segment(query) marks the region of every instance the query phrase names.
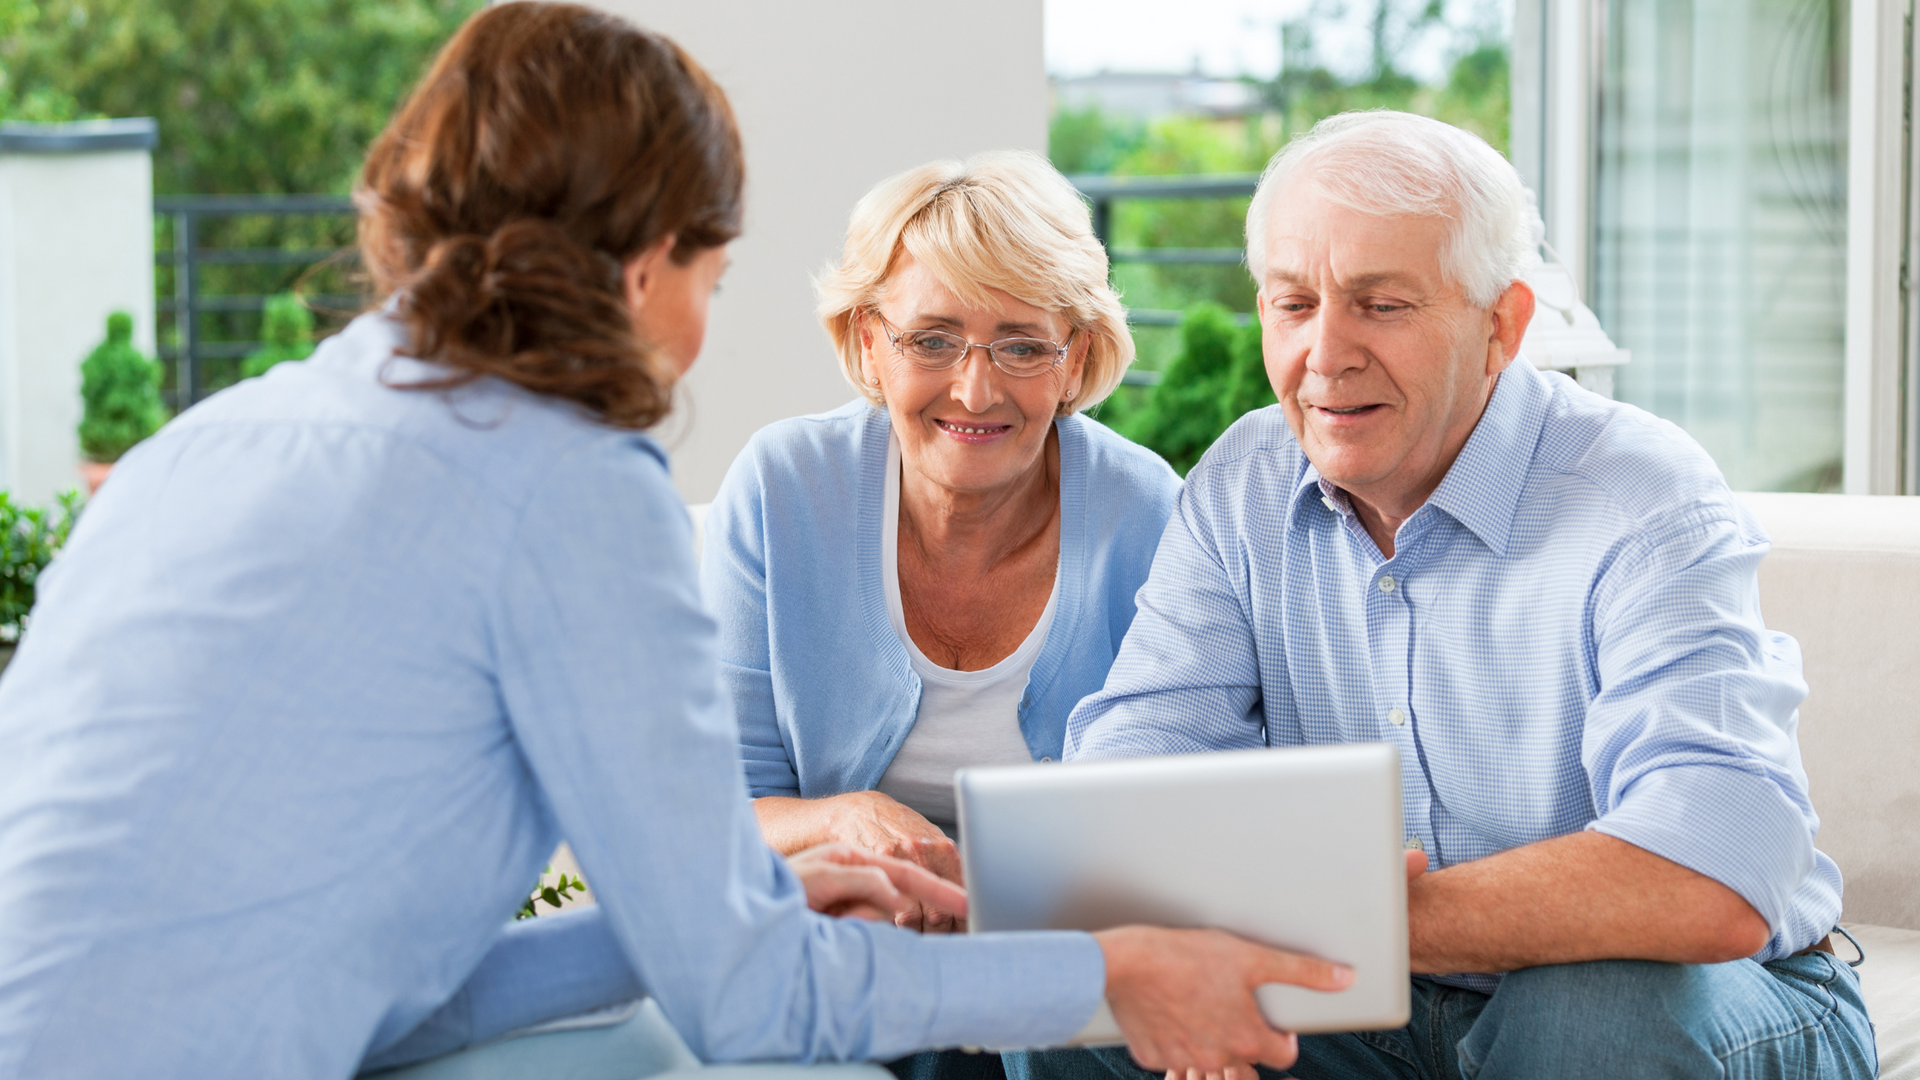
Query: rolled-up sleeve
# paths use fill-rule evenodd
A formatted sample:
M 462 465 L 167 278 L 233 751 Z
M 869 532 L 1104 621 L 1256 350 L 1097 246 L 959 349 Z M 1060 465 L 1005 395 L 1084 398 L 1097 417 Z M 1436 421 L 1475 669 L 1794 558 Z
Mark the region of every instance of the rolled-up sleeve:
M 740 732 L 738 747 L 750 795 L 799 795 L 799 782 L 790 753 L 782 736 L 774 694 L 768 621 L 765 520 L 760 478 L 751 447 L 731 467 L 709 511 L 705 525 L 700 577 L 703 597 L 718 629 L 720 684 L 733 706 Z
M 1796 642 L 1763 626 L 1754 573 L 1769 545 L 1742 529 L 1723 507 L 1703 506 L 1634 536 L 1625 543 L 1596 588 L 1592 646 L 1600 686 L 1589 710 L 1582 753 L 1598 817 L 1592 827 L 1718 880 L 1748 901 L 1776 932 L 1776 941 L 1803 935 L 1804 929 L 1781 935 L 1792 898 L 1814 864 L 1817 826 L 1795 740 L 1798 705 L 1806 694 Z
M 1158 548 L 1149 575 L 1136 598 L 1137 611 L 1103 688 L 1082 701 L 1069 717 L 1064 756 L 1069 760 L 1145 756 L 1262 746 L 1262 680 L 1253 628 L 1213 539 L 1203 511 L 1204 480 L 1195 478 L 1182 490 Z
M 501 694 L 530 771 L 606 911 L 609 929 L 670 1021 L 703 1060 L 885 1059 L 926 1047 L 963 1044 L 1013 1046 L 1063 1041 L 1090 1017 L 1104 989 L 1104 963 L 1096 941 L 1077 933 L 928 939 L 887 925 L 815 915 L 786 863 L 762 842 L 742 780 L 732 702 L 720 688 L 713 628 L 696 586 L 689 523 L 660 462 L 636 442 L 602 441 L 561 464 L 530 506 L 501 572 L 494 626 Z M 709 534 L 736 534 L 723 516 Z

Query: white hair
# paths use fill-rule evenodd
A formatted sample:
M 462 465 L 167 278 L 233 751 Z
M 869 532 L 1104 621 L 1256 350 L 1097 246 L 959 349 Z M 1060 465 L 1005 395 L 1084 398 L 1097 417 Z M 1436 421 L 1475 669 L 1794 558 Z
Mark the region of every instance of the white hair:
M 1481 138 L 1445 122 L 1404 112 L 1372 110 L 1342 113 L 1319 121 L 1311 130 L 1293 139 L 1266 167 L 1249 208 L 1247 220 L 1247 262 L 1257 284 L 1263 281 L 1268 212 L 1282 189 L 1295 179 L 1310 180 L 1317 192 L 1336 205 L 1362 213 L 1383 216 L 1443 217 L 1452 221 L 1441 251 L 1442 272 L 1478 307 L 1490 307 L 1535 256 L 1537 212 L 1514 167 Z

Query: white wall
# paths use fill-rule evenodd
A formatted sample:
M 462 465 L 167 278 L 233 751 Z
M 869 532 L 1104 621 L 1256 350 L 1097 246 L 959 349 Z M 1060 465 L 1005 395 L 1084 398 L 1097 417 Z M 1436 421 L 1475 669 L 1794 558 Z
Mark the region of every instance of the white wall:
M 29 504 L 48 504 L 58 492 L 81 485 L 77 428 L 81 416 L 80 363 L 105 337 L 105 319 L 112 310 L 125 310 L 133 314 L 135 345 L 150 356 L 154 347 L 154 269 L 151 158 L 146 149 L 80 153 L 0 152 L 0 486 Z
M 682 389 L 680 413 L 663 424 L 680 490 L 690 502 L 707 502 L 750 434 L 775 419 L 834 408 L 854 397 L 813 314 L 810 276 L 837 254 L 853 203 L 881 178 L 926 161 L 1003 147 L 1045 151 L 1047 100 L 1042 44 L 1042 0 L 976 0 L 962 7 L 922 0 L 836 0 L 807 4 L 781 0 L 595 0 L 599 5 L 673 38 L 711 72 L 729 94 L 742 128 L 749 168 L 746 234 L 733 247 L 733 265 L 714 304 L 707 348 Z

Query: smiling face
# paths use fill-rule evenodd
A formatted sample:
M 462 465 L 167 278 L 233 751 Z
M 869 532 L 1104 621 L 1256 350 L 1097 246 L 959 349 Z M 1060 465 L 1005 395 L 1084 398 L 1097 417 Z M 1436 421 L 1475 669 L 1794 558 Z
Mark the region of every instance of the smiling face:
M 1449 222 L 1442 218 L 1375 216 L 1334 204 L 1305 175 L 1276 193 L 1267 225 L 1265 271 L 1258 298 L 1267 372 L 1294 433 L 1319 473 L 1360 501 L 1394 519 L 1407 517 L 1436 488 L 1474 428 L 1499 375 L 1516 353 L 1532 308 L 1532 294 L 1517 282 L 1490 308 L 1476 308 L 1442 270 L 1441 253 Z
M 906 471 L 956 494 L 989 495 L 1012 487 L 1038 468 L 1058 405 L 1079 388 L 1087 338 L 1078 334 L 1064 361 L 1043 373 L 1026 377 L 1010 376 L 993 365 L 986 349 L 971 349 L 963 361 L 942 371 L 922 368 L 896 350 L 878 319 L 861 317 L 858 326 L 862 351 L 861 374 L 870 386 L 876 378 L 902 449 Z M 912 257 L 903 257 L 888 280 L 879 314 L 899 332 L 938 330 L 959 334 L 975 344 L 1022 336 L 1065 342 L 1071 330 L 1065 317 L 1024 303 L 999 290 L 989 290 L 997 305 L 979 308 L 964 302 Z

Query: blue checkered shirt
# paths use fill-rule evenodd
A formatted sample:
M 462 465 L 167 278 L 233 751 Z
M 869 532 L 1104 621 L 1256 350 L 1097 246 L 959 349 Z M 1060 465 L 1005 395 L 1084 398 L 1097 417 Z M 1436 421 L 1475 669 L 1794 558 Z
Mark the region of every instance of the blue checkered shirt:
M 1590 827 L 1720 880 L 1750 902 L 1775 932 L 1756 960 L 1787 956 L 1826 935 L 1840 912 L 1841 878 L 1833 862 L 1813 847 L 1817 826 L 1796 741 L 1797 706 L 1806 694 L 1796 642 L 1763 626 L 1755 573 L 1770 544 L 1703 450 L 1677 427 L 1518 362 L 1502 375 L 1481 421 L 1435 493 L 1397 531 L 1394 557 L 1384 559 L 1340 490 L 1318 477 L 1276 406 L 1245 417 L 1222 437 L 1190 474 L 1107 682 L 1070 716 L 1065 754 L 1069 760 L 1384 739 L 1401 752 L 1404 827 L 1437 869 Z M 1464 975 L 1448 981 L 1491 990 L 1494 977 Z

